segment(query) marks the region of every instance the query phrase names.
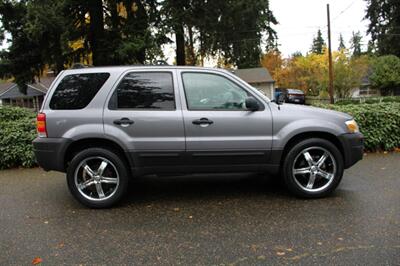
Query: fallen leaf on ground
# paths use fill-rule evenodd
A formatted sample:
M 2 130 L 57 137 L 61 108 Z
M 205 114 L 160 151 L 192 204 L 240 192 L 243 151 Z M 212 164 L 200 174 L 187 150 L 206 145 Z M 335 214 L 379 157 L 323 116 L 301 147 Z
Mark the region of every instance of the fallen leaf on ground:
M 39 257 L 37 257 L 33 259 L 32 264 L 35 265 L 39 264 L 44 261 Z
M 281 256 L 285 255 L 285 252 L 279 252 L 279 250 L 276 254 L 279 256 Z
M 190 219 L 192 219 L 194 217 L 190 215 L 189 218 Z
M 46 224 L 50 223 L 48 221 L 44 221 L 45 225 Z
M 261 255 L 262 256 L 258 256 L 257 259 L 260 260 L 264 260 L 267 258 L 265 256 Z
M 181 211 L 180 210 L 180 208 L 174 208 L 173 210 L 177 212 Z

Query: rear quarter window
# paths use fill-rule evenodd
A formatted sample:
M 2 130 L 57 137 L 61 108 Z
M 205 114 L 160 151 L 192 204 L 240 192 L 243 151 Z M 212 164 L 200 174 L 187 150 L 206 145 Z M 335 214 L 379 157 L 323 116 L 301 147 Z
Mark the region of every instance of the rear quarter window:
M 58 85 L 53 94 L 49 105 L 51 109 L 58 110 L 65 110 L 82 109 L 86 107 L 92 100 L 100 89 L 108 79 L 110 75 L 109 73 L 88 73 L 84 74 L 74 74 L 65 76 Z

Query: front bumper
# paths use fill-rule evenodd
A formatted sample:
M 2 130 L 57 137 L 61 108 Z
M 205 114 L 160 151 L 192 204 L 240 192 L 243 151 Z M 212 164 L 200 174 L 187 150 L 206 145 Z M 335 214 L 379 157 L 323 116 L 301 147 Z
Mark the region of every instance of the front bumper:
M 346 169 L 350 167 L 363 158 L 364 148 L 364 138 L 362 134 L 360 133 L 346 133 L 348 134 L 343 134 L 339 136 L 338 137 L 342 145 L 344 154 L 344 166 Z
M 71 142 L 71 139 L 61 138 L 41 138 L 37 137 L 33 142 L 33 147 L 36 159 L 40 167 L 47 171 L 52 170 L 58 171 L 65 172 L 64 157 L 65 151 L 67 147 Z

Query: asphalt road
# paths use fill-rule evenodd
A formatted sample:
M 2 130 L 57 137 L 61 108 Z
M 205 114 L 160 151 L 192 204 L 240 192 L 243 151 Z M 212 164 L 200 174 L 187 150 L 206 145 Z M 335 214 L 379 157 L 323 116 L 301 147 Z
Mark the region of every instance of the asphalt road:
M 40 257 L 43 265 L 66 264 L 211 265 L 329 264 L 334 265 L 400 265 L 400 153 L 392 154 L 368 154 L 364 160 L 345 172 L 344 179 L 335 193 L 329 198 L 314 200 L 302 200 L 290 196 L 280 184 L 273 179 L 254 175 L 241 175 L 173 177 L 150 177 L 131 183 L 130 193 L 118 207 L 106 210 L 92 210 L 81 206 L 69 195 L 63 174 L 33 169 L 0 171 L 0 265 L 30 265 L 35 257 Z

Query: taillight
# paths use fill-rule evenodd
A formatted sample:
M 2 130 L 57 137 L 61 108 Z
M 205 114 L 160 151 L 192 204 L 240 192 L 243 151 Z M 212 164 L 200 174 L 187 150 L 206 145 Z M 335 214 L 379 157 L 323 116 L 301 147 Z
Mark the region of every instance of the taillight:
M 37 116 L 37 132 L 39 137 L 47 137 L 46 122 L 46 115 L 43 113 L 39 113 Z

